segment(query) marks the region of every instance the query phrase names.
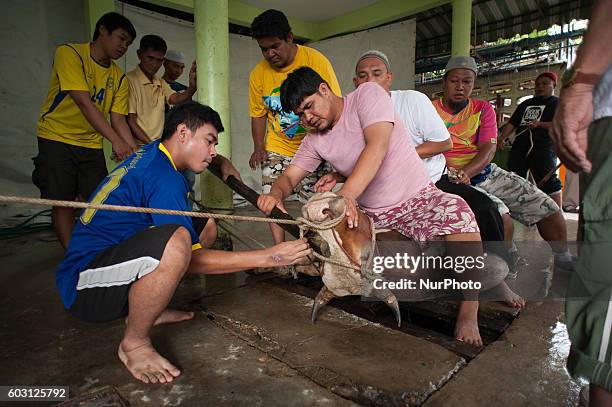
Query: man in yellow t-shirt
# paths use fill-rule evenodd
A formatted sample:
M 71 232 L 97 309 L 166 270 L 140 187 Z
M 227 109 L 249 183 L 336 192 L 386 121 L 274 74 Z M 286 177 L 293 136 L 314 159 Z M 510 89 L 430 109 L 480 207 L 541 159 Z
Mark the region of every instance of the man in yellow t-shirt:
M 42 198 L 62 200 L 88 199 L 107 172 L 102 146 L 102 137 L 109 140 L 118 159 L 123 160 L 135 151 L 136 145 L 126 121 L 128 110 L 128 85 L 126 77 L 113 61 L 123 56 L 136 36 L 135 29 L 129 20 L 120 14 L 112 12 L 101 17 L 96 24 L 92 42 L 83 44 L 62 44 L 56 50 L 48 93 L 39 115 L 37 132 L 38 154 L 34 159 L 33 183 L 39 188 Z M 53 228 L 63 247 L 67 249 L 74 221 L 73 208 L 53 207 L 52 214 Z
M 290 72 L 300 67 L 305 66 L 312 68 L 329 84 L 332 91 L 340 97 L 341 93 L 336 76 L 329 60 L 317 50 L 293 43 L 293 35 L 286 16 L 278 10 L 268 10 L 255 18 L 251 25 L 251 35 L 257 42 L 263 55 L 264 59 L 257 64 L 251 72 L 249 80 L 249 108 L 254 149 L 249 161 L 252 170 L 261 164 L 262 174 L 263 193 L 268 193 L 274 181 L 290 163 L 307 131 L 300 123 L 300 118 L 292 112 L 283 112 L 280 103 L 280 86 Z M 306 201 L 314 191 L 312 186 L 316 180 L 326 172 L 326 167 L 322 165 L 318 170 L 303 180 L 296 189 L 300 201 Z M 280 227 L 270 224 L 275 243 L 283 242 L 285 233 Z
M 163 80 L 157 74 L 163 63 L 167 48 L 166 43 L 160 36 L 149 34 L 141 38 L 137 55 L 140 62 L 136 68 L 126 74 L 129 80 L 129 111 L 128 122 L 131 129 L 138 141 L 145 144 L 160 138 L 163 130 L 166 104 L 175 105 L 190 100 L 196 91 L 195 65 L 192 65 L 189 75 L 189 87 L 182 92 L 176 92 Z

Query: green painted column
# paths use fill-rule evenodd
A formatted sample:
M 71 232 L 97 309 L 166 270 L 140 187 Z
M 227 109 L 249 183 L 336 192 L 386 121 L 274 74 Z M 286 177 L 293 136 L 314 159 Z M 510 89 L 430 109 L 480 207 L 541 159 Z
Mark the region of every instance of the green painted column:
M 452 56 L 470 56 L 471 23 L 472 5 L 472 0 L 452 0 L 452 6 L 453 10 L 452 19 Z
M 96 23 L 101 16 L 109 12 L 115 11 L 115 4 L 114 0 L 84 0 L 85 10 L 86 16 L 86 20 L 88 24 L 88 38 L 90 42 L 93 38 L 93 34 L 95 27 Z
M 85 21 L 87 21 L 88 27 L 88 41 L 92 41 L 96 23 L 101 16 L 109 12 L 115 11 L 115 4 L 114 0 L 84 0 L 85 17 Z M 112 148 L 111 144 L 107 139 L 103 138 L 103 147 L 106 160 L 106 164 L 109 171 L 110 171 L 118 164 L 111 160 L 110 156 L 112 152 Z
M 210 106 L 219 113 L 225 130 L 219 137 L 218 153 L 229 159 L 231 158 L 231 133 L 229 88 L 230 84 L 228 6 L 228 0 L 194 0 L 194 14 L 196 45 L 197 81 L 198 89 L 196 95 L 199 102 Z M 232 192 L 225 184 L 206 170 L 201 177 L 202 196 L 204 205 L 215 208 L 231 209 L 233 207 Z M 222 246 L 227 245 L 221 241 Z

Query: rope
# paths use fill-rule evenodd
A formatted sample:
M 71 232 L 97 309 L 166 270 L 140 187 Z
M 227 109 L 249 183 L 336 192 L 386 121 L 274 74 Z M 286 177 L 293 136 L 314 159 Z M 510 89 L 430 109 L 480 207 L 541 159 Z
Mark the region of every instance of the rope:
M 298 217 L 297 220 L 302 223 L 299 225 L 300 233 L 300 238 L 304 237 L 304 232 L 309 229 L 322 230 L 332 229 L 343 221 L 346 216 L 344 212 L 335 218 L 331 218 L 320 223 L 314 223 L 302 217 Z M 313 251 L 312 256 L 324 262 L 351 269 L 358 271 L 362 271 L 359 266 L 352 264 L 353 261 L 340 244 L 340 246 L 351 262 L 352 263 L 348 263 L 334 260 L 330 258 L 321 255 Z
M 515 138 L 524 133 L 530 129 L 531 128 L 527 127 L 520 132 L 515 135 Z
M 58 206 L 83 209 L 110 210 L 115 211 L 157 214 L 183 216 L 229 220 L 286 224 L 300 225 L 300 221 L 295 220 L 275 219 L 249 216 L 229 215 L 206 212 L 185 211 L 128 206 L 101 204 L 97 204 L 81 202 L 44 199 L 0 195 L 0 202 L 9 203 L 15 203 L 39 205 L 50 206 Z
M 226 232 L 232 237 L 249 249 L 253 251 L 253 247 L 241 238 L 236 231 L 236 228 L 230 223 L 221 219 L 217 224 L 217 226 Z M 203 211 L 214 210 L 214 208 L 206 206 L 196 200 L 190 196 L 190 201 L 195 204 Z M 252 237 L 246 232 L 242 232 L 245 236 L 257 245 L 264 249 L 267 247 L 257 240 Z
M 301 217 L 297 218 L 294 224 L 298 225 L 300 232 L 300 238 L 304 237 L 305 231 L 310 230 L 323 230 L 332 229 L 343 221 L 346 216 L 345 213 L 343 213 L 335 218 L 331 218 L 328 220 L 317 223 L 312 222 L 305 218 Z M 321 261 L 336 265 L 342 267 L 353 269 L 361 272 L 361 269 L 358 265 L 346 252 L 341 245 L 339 245 L 351 262 L 351 263 L 340 262 L 319 254 L 313 251 L 312 256 Z M 193 201 L 201 207 L 204 207 L 196 201 Z M 338 243 L 335 233 L 334 232 L 334 237 Z M 373 239 L 375 239 L 374 234 L 372 232 Z M 261 244 L 254 239 L 256 243 Z M 0 195 L 0 202 L 2 197 Z
M 153 208 L 89 203 L 73 201 L 68 201 L 9 196 L 0 195 L 0 202 L 9 203 L 31 204 L 36 205 L 69 207 L 73 208 L 118 211 L 122 212 L 143 213 L 183 216 L 202 218 L 208 218 L 224 220 L 230 220 L 286 224 L 298 225 L 300 232 L 300 238 L 304 237 L 304 230 L 310 229 L 317 230 L 324 230 L 333 228 L 342 222 L 345 217 L 345 212 L 337 217 L 320 223 L 314 223 L 302 217 L 297 218 L 297 220 L 275 219 L 248 216 L 228 215 L 206 212 L 184 211 Z M 361 269 L 352 264 L 336 261 L 321 255 L 313 251 L 312 255 L 319 260 L 339 266 L 348 268 L 360 271 Z
M 525 156 L 529 156 L 529 155 L 532 151 L 534 147 L 533 134 L 533 133 L 530 126 L 526 129 L 529 131 L 530 147 L 527 152 Z
M 554 175 L 563 163 L 559 163 L 556 167 L 550 170 L 540 181 L 536 183 L 532 173 L 531 175 L 536 185 L 539 188 Z M 530 147 L 525 155 L 527 156 L 531 153 L 534 147 L 533 134 L 531 127 L 528 127 L 517 134 L 516 137 L 517 137 L 529 130 L 530 143 Z

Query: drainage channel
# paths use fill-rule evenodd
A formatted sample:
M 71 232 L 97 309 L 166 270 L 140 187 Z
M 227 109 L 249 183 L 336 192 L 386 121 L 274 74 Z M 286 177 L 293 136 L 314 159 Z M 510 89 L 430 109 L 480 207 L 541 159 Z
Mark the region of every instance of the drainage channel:
M 334 307 L 372 322 L 378 323 L 386 327 L 421 338 L 441 346 L 469 361 L 479 354 L 485 348 L 479 348 L 453 338 L 454 326 L 457 313 L 457 303 L 452 301 L 432 301 L 408 303 L 400 303 L 400 309 L 402 316 L 402 323 L 399 328 L 392 313 L 387 306 L 379 302 L 371 301 L 364 301 L 358 296 L 352 296 L 332 300 L 328 306 Z M 479 328 L 485 347 L 500 337 L 518 315 L 518 311 L 506 307 L 496 306 L 490 306 L 484 301 L 479 310 Z M 320 278 L 303 275 L 299 275 L 297 279 L 277 277 L 265 280 L 266 284 L 272 284 L 293 293 L 314 299 L 323 284 Z

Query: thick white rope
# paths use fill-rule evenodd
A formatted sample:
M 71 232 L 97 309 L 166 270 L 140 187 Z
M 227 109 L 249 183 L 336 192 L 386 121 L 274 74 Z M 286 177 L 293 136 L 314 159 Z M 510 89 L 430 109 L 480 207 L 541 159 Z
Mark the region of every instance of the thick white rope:
M 0 202 L 49 206 L 57 206 L 81 209 L 86 209 L 105 210 L 138 213 L 145 213 L 205 218 L 244 221 L 299 225 L 301 239 L 303 237 L 305 229 L 322 230 L 330 229 L 336 226 L 344 220 L 345 214 L 344 213 L 337 217 L 320 223 L 314 223 L 300 216 L 297 220 L 275 219 L 249 216 L 229 215 L 206 212 L 185 211 L 117 205 L 100 204 L 72 201 L 68 201 L 0 195 Z M 348 263 L 339 262 L 321 255 L 313 251 L 313 256 L 318 259 L 336 265 L 353 269 L 360 271 L 360 268 Z

